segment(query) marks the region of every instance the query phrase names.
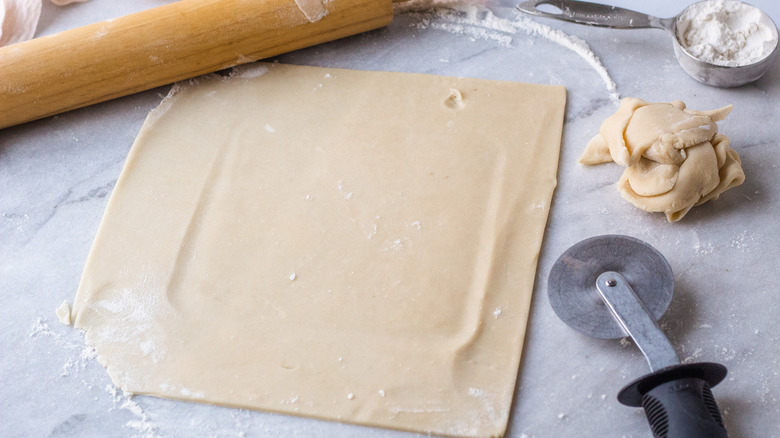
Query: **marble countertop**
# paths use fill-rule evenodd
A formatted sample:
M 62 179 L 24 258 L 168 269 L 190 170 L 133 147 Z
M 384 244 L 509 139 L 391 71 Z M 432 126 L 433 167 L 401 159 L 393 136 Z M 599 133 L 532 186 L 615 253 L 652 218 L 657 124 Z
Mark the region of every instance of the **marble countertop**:
M 684 361 L 714 361 L 728 366 L 730 375 L 714 391 L 732 437 L 780 437 L 780 292 L 776 264 L 780 257 L 780 61 L 759 82 L 736 89 L 711 88 L 693 81 L 676 65 L 670 37 L 660 30 L 605 30 L 540 19 L 526 21 L 507 0 L 489 0 L 473 7 L 455 2 L 397 7 L 395 21 L 389 27 L 278 57 L 280 62 L 359 69 L 413 72 L 565 85 L 568 93 L 558 185 L 539 262 L 529 329 L 508 434 L 513 437 L 651 436 L 642 411 L 620 405 L 615 395 L 626 383 L 648 372 L 647 363 L 632 342 L 595 340 L 578 334 L 556 318 L 546 297 L 547 275 L 557 256 L 572 244 L 590 236 L 609 233 L 627 234 L 647 241 L 666 255 L 675 273 L 675 297 L 661 324 Z M 130 147 L 148 111 L 158 105 L 169 87 L 157 89 L 0 131 L 0 413 L 0 436 L 205 436 L 236 437 L 271 436 L 405 437 L 413 435 L 401 432 L 139 396 L 131 398 L 116 390 L 78 331 L 59 323 L 53 311 L 65 300 L 72 302 L 97 226 Z M 616 109 L 617 99 L 608 88 L 611 80 L 621 97 L 640 97 L 649 101 L 684 100 L 691 108 L 704 110 L 734 104 L 733 113 L 718 125 L 741 157 L 747 180 L 718 199 L 692 210 L 680 223 L 668 223 L 663 215 L 641 212 L 621 199 L 614 186 L 622 170 L 614 165 L 583 167 L 575 161 L 604 118 Z M 115 2 L 94 0 L 59 8 L 45 2 L 38 34 L 46 34 L 159 5 L 162 0 Z M 661 16 L 673 16 L 682 9 L 678 1 L 636 2 L 624 0 L 613 3 Z M 780 22 L 780 2 L 755 0 L 776 22 Z

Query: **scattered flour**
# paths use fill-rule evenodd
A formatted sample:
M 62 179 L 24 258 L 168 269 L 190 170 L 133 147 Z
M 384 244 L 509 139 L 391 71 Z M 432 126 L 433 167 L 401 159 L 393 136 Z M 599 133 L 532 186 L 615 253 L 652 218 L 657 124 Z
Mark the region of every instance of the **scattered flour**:
M 681 363 L 685 364 L 689 363 L 693 363 L 697 361 L 701 357 L 702 353 L 702 348 L 696 348 L 692 353 L 681 360 Z
M 154 438 L 158 436 L 155 426 L 139 404 L 132 400 L 131 396 L 122 392 L 120 389 L 112 385 L 106 385 L 106 391 L 111 395 L 113 402 L 113 409 L 121 409 L 126 410 L 133 414 L 136 418 L 127 422 L 126 427 L 138 433 L 135 436 L 146 438 Z
M 710 254 L 714 252 L 715 248 L 712 243 L 708 242 L 699 242 L 694 245 L 694 249 L 697 254 L 702 255 L 706 255 Z
M 29 333 L 29 337 L 44 336 L 51 336 L 55 338 L 60 338 L 62 335 L 51 330 L 47 321 L 42 317 L 38 317 L 37 321 L 34 324 Z
M 84 346 L 78 356 L 78 358 L 70 357 L 63 366 L 60 376 L 65 378 L 73 373 L 77 375 L 81 371 L 85 369 L 88 363 L 96 361 L 97 357 L 97 352 L 92 346 Z M 70 344 L 66 346 L 73 350 L 78 349 L 78 346 Z
M 408 237 L 402 237 L 398 239 L 393 239 L 385 244 L 385 245 L 381 250 L 385 252 L 390 251 L 398 252 L 404 250 L 409 241 Z
M 342 181 L 338 181 L 337 184 L 337 188 L 344 198 L 344 199 L 348 200 L 352 198 L 353 196 L 353 192 L 345 190 L 344 186 Z
M 58 346 L 76 353 L 69 357 L 62 369 L 61 377 L 77 375 L 89 365 L 96 362 L 97 356 L 96 350 L 90 346 L 72 342 L 65 336 L 51 329 L 48 321 L 42 317 L 38 317 L 29 333 L 30 337 L 46 336 L 56 340 Z M 131 397 L 112 385 L 107 385 L 106 390 L 111 397 L 113 403 L 112 410 L 120 409 L 129 411 L 135 418 L 127 422 L 125 426 L 132 431 L 132 436 L 146 438 L 154 438 L 158 436 L 156 428 L 139 404 L 132 400 Z M 85 386 L 89 382 L 84 381 Z
M 621 99 L 616 85 L 607 70 L 585 41 L 581 39 L 532 20 L 516 12 L 514 19 L 499 18 L 488 9 L 459 0 L 421 0 L 395 4 L 396 12 L 418 19 L 412 26 L 422 29 L 432 28 L 469 36 L 474 39 L 492 40 L 503 46 L 510 47 L 515 33 L 522 31 L 528 35 L 542 37 L 573 51 L 585 60 L 596 72 L 605 84 L 612 100 L 616 103 Z
M 42 317 L 38 317 L 31 329 L 29 333 L 29 337 L 38 337 L 45 336 L 54 340 L 60 347 L 75 352 L 79 353 L 69 357 L 63 366 L 60 375 L 62 377 L 66 377 L 72 374 L 76 374 L 85 369 L 90 362 L 94 362 L 97 357 L 97 353 L 93 347 L 80 344 L 74 343 L 60 333 L 53 331 L 49 325 L 48 321 Z
M 750 249 L 751 245 L 755 240 L 753 236 L 748 234 L 748 233 L 745 229 L 737 236 L 731 241 L 731 246 L 742 251 L 746 251 Z
M 152 353 L 156 348 L 155 344 L 153 340 L 145 340 L 138 345 L 141 349 L 144 355 L 148 355 Z
M 280 401 L 280 404 L 285 404 L 294 405 L 298 403 L 299 403 L 299 395 L 297 394 L 294 395 L 289 398 L 290 399 Z

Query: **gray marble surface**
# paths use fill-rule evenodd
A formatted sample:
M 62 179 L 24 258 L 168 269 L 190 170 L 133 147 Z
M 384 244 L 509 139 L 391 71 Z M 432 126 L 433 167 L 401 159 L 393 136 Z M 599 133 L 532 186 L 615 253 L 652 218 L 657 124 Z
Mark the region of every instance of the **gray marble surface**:
M 642 411 L 622 406 L 614 399 L 620 387 L 648 371 L 645 360 L 631 342 L 592 340 L 570 329 L 556 318 L 546 297 L 547 273 L 559 253 L 583 238 L 606 233 L 626 234 L 648 241 L 665 255 L 675 271 L 676 295 L 661 324 L 685 361 L 716 361 L 729 367 L 729 377 L 714 390 L 732 437 L 780 437 L 780 293 L 777 263 L 780 253 L 780 60 L 758 83 L 735 89 L 716 89 L 692 81 L 675 63 L 670 37 L 658 30 L 615 31 L 542 20 L 534 21 L 586 41 L 617 86 L 618 94 L 654 101 L 684 100 L 693 109 L 712 109 L 731 103 L 735 110 L 720 126 L 742 158 L 747 182 L 725 193 L 719 200 L 694 209 L 681 222 L 669 224 L 662 215 L 640 212 L 622 200 L 613 185 L 622 170 L 616 165 L 581 167 L 575 160 L 604 118 L 617 108 L 602 76 L 576 51 L 529 29 L 507 0 L 491 0 L 470 11 L 464 5 L 398 9 L 394 23 L 387 28 L 278 57 L 281 62 L 372 70 L 406 71 L 566 85 L 568 96 L 559 178 L 539 265 L 530 323 L 508 435 L 514 437 L 650 436 Z M 73 300 L 83 265 L 107 201 L 131 145 L 148 111 L 157 105 L 169 88 L 158 89 L 0 131 L 0 391 L 0 436 L 155 436 L 286 437 L 291 436 L 400 437 L 413 435 L 400 432 L 140 396 L 130 398 L 118 392 L 87 347 L 80 332 L 59 323 L 53 311 L 65 300 Z M 158 5 L 162 0 L 124 2 L 95 0 L 58 9 L 46 2 L 38 33 L 46 34 Z M 662 16 L 676 15 L 684 5 L 673 1 L 637 2 L 625 0 L 614 3 Z M 756 0 L 756 4 L 780 23 L 780 2 Z

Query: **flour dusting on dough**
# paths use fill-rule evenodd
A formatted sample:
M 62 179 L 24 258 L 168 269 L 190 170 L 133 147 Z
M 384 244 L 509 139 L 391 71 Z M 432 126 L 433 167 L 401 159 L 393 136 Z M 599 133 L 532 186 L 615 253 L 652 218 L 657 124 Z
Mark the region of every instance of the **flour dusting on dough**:
M 338 191 L 341 193 L 344 198 L 344 199 L 348 200 L 352 199 L 353 196 L 353 192 L 345 190 L 344 186 L 342 181 L 338 181 L 337 186 Z

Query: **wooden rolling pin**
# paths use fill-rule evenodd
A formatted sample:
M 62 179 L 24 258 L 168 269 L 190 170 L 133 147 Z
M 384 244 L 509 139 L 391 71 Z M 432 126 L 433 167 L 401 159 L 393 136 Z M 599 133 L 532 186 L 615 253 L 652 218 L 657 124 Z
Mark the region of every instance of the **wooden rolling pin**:
M 385 26 L 392 21 L 392 0 L 181 0 L 160 7 L 114 19 L 0 48 L 0 129 L 189 78 Z

